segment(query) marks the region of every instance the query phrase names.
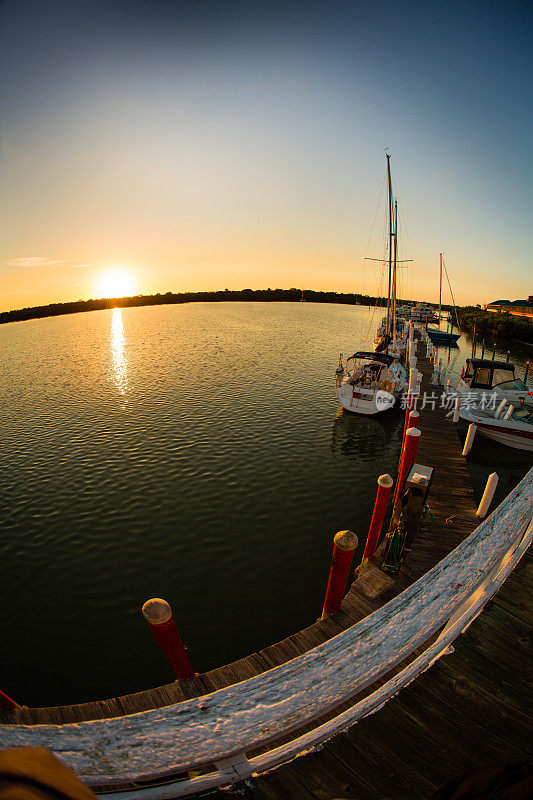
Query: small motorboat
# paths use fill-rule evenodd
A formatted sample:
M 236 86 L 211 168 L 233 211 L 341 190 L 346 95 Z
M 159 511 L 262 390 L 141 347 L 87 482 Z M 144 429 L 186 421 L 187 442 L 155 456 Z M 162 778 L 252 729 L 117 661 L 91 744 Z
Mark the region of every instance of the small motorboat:
M 456 390 L 470 405 L 494 411 L 504 398 L 516 408 L 522 404 L 533 407 L 533 394 L 524 381 L 515 376 L 515 367 L 514 363 L 476 358 L 468 358 L 457 386 Z
M 343 408 L 351 412 L 361 414 L 375 414 L 393 407 L 397 399 L 405 388 L 407 381 L 407 374 L 405 369 L 398 358 L 392 355 L 378 352 L 365 352 L 361 351 L 348 358 L 344 368 L 341 357 L 336 373 L 336 388 L 337 396 Z
M 503 445 L 517 449 L 533 451 L 533 411 L 523 404 L 515 410 L 511 404 L 506 411 L 499 406 L 495 413 L 478 408 L 461 408 L 459 417 L 469 423 L 475 423 L 478 433 Z

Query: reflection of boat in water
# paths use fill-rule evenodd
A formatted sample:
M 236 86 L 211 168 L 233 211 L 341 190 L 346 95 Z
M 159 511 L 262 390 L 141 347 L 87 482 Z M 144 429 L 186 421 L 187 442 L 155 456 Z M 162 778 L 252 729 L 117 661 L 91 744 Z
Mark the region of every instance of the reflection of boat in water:
M 362 418 L 358 415 L 351 414 L 340 408 L 332 426 L 331 452 L 335 455 L 353 461 L 374 464 L 390 451 L 393 461 L 397 456 L 400 444 L 401 431 L 398 426 L 398 419 L 396 414 L 388 415 L 379 415 Z

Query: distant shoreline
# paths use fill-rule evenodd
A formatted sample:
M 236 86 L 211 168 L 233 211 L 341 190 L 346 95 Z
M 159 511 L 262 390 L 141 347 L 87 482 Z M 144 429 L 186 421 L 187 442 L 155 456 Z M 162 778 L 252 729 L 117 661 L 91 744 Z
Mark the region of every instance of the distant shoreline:
M 533 322 L 526 317 L 522 317 L 505 312 L 488 312 L 476 307 L 465 307 L 458 310 L 459 325 L 462 331 L 467 331 L 472 336 L 476 336 L 477 341 L 486 341 L 488 346 L 496 339 L 502 339 L 519 342 L 524 345 L 533 345 Z
M 210 301 L 215 302 L 228 301 L 269 302 L 297 302 L 301 300 L 302 289 L 290 288 L 292 289 L 240 290 L 226 290 L 206 292 L 172 293 L 149 295 L 138 295 L 130 297 L 94 299 L 64 303 L 58 303 L 15 310 L 0 313 L 0 324 L 91 311 L 101 310 L 118 307 L 122 308 Z M 359 294 L 353 294 L 304 290 L 306 302 L 332 303 L 354 305 L 371 305 L 386 306 L 386 299 Z M 409 301 L 398 300 L 399 305 Z
M 126 297 L 93 299 L 31 307 L 4 312 L 0 312 L 0 324 L 107 309 L 204 302 L 299 302 L 303 299 L 307 302 L 386 307 L 387 303 L 386 298 L 378 298 L 357 293 L 342 293 L 306 290 L 297 289 L 292 289 L 229 290 L 177 293 L 170 292 Z M 525 345 L 533 345 L 533 323 L 505 313 L 491 314 L 476 307 L 470 306 L 458 309 L 460 327 L 463 332 L 473 333 L 475 327 L 478 336 L 518 341 Z M 415 301 L 398 299 L 398 305 L 404 305 Z M 442 305 L 443 311 L 451 311 L 453 307 Z M 430 306 L 437 308 L 435 303 L 426 303 Z

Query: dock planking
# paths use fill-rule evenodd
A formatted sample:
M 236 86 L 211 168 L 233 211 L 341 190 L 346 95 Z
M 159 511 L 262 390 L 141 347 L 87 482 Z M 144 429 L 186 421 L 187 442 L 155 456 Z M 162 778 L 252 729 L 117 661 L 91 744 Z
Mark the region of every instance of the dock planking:
M 346 731 L 335 736 L 320 748 L 270 773 L 256 777 L 244 796 L 249 800 L 291 800 L 297 798 L 360 800 L 395 800 L 428 799 L 434 791 L 452 777 L 483 768 L 532 758 L 531 728 L 532 686 L 528 679 L 529 651 L 533 627 L 527 616 L 527 604 L 513 612 L 509 612 L 510 598 L 525 597 L 533 574 L 533 555 L 528 552 L 483 612 L 454 644 L 454 652 L 442 658 L 376 713 L 363 719 Z M 501 672 L 500 665 L 505 664 L 510 642 L 520 643 L 521 664 Z M 242 796 L 236 787 L 229 791 L 218 791 L 205 795 L 211 800 Z M 502 642 L 499 657 L 494 652 L 494 640 Z
M 422 431 L 416 462 L 433 466 L 435 471 L 429 500 L 434 521 L 431 531 L 416 538 L 413 550 L 406 555 L 405 561 L 389 587 L 373 598 L 354 580 L 338 613 L 323 620 L 319 620 L 281 641 L 229 664 L 214 669 L 186 681 L 176 681 L 160 687 L 105 700 L 49 708 L 24 708 L 12 714 L 0 712 L 0 722 L 17 724 L 58 724 L 116 717 L 136 713 L 153 708 L 160 708 L 240 682 L 280 665 L 326 641 L 367 616 L 419 578 L 451 551 L 474 530 L 478 522 L 475 516 L 475 502 L 467 467 L 461 454 L 461 447 L 455 426 L 445 419 L 447 409 L 441 407 L 442 388 L 431 386 L 432 367 L 428 359 L 420 357 L 417 365 L 423 375 L 422 391 L 436 396 L 435 409 L 428 405 L 420 409 L 419 425 Z M 374 566 L 378 568 L 379 560 L 374 558 Z

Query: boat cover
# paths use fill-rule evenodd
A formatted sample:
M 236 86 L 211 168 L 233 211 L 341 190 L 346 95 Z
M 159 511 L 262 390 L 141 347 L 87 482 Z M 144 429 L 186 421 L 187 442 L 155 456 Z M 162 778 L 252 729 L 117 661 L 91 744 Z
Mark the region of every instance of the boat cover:
M 515 366 L 513 363 L 509 362 L 498 361 L 494 361 L 490 359 L 471 358 L 467 359 L 467 363 L 470 362 L 473 366 L 475 368 L 481 367 L 491 369 L 502 369 L 509 370 L 514 372 Z
M 353 355 L 349 358 L 354 359 L 363 358 L 379 362 L 389 366 L 394 362 L 395 358 L 390 355 L 381 353 L 371 352 L 358 351 Z

